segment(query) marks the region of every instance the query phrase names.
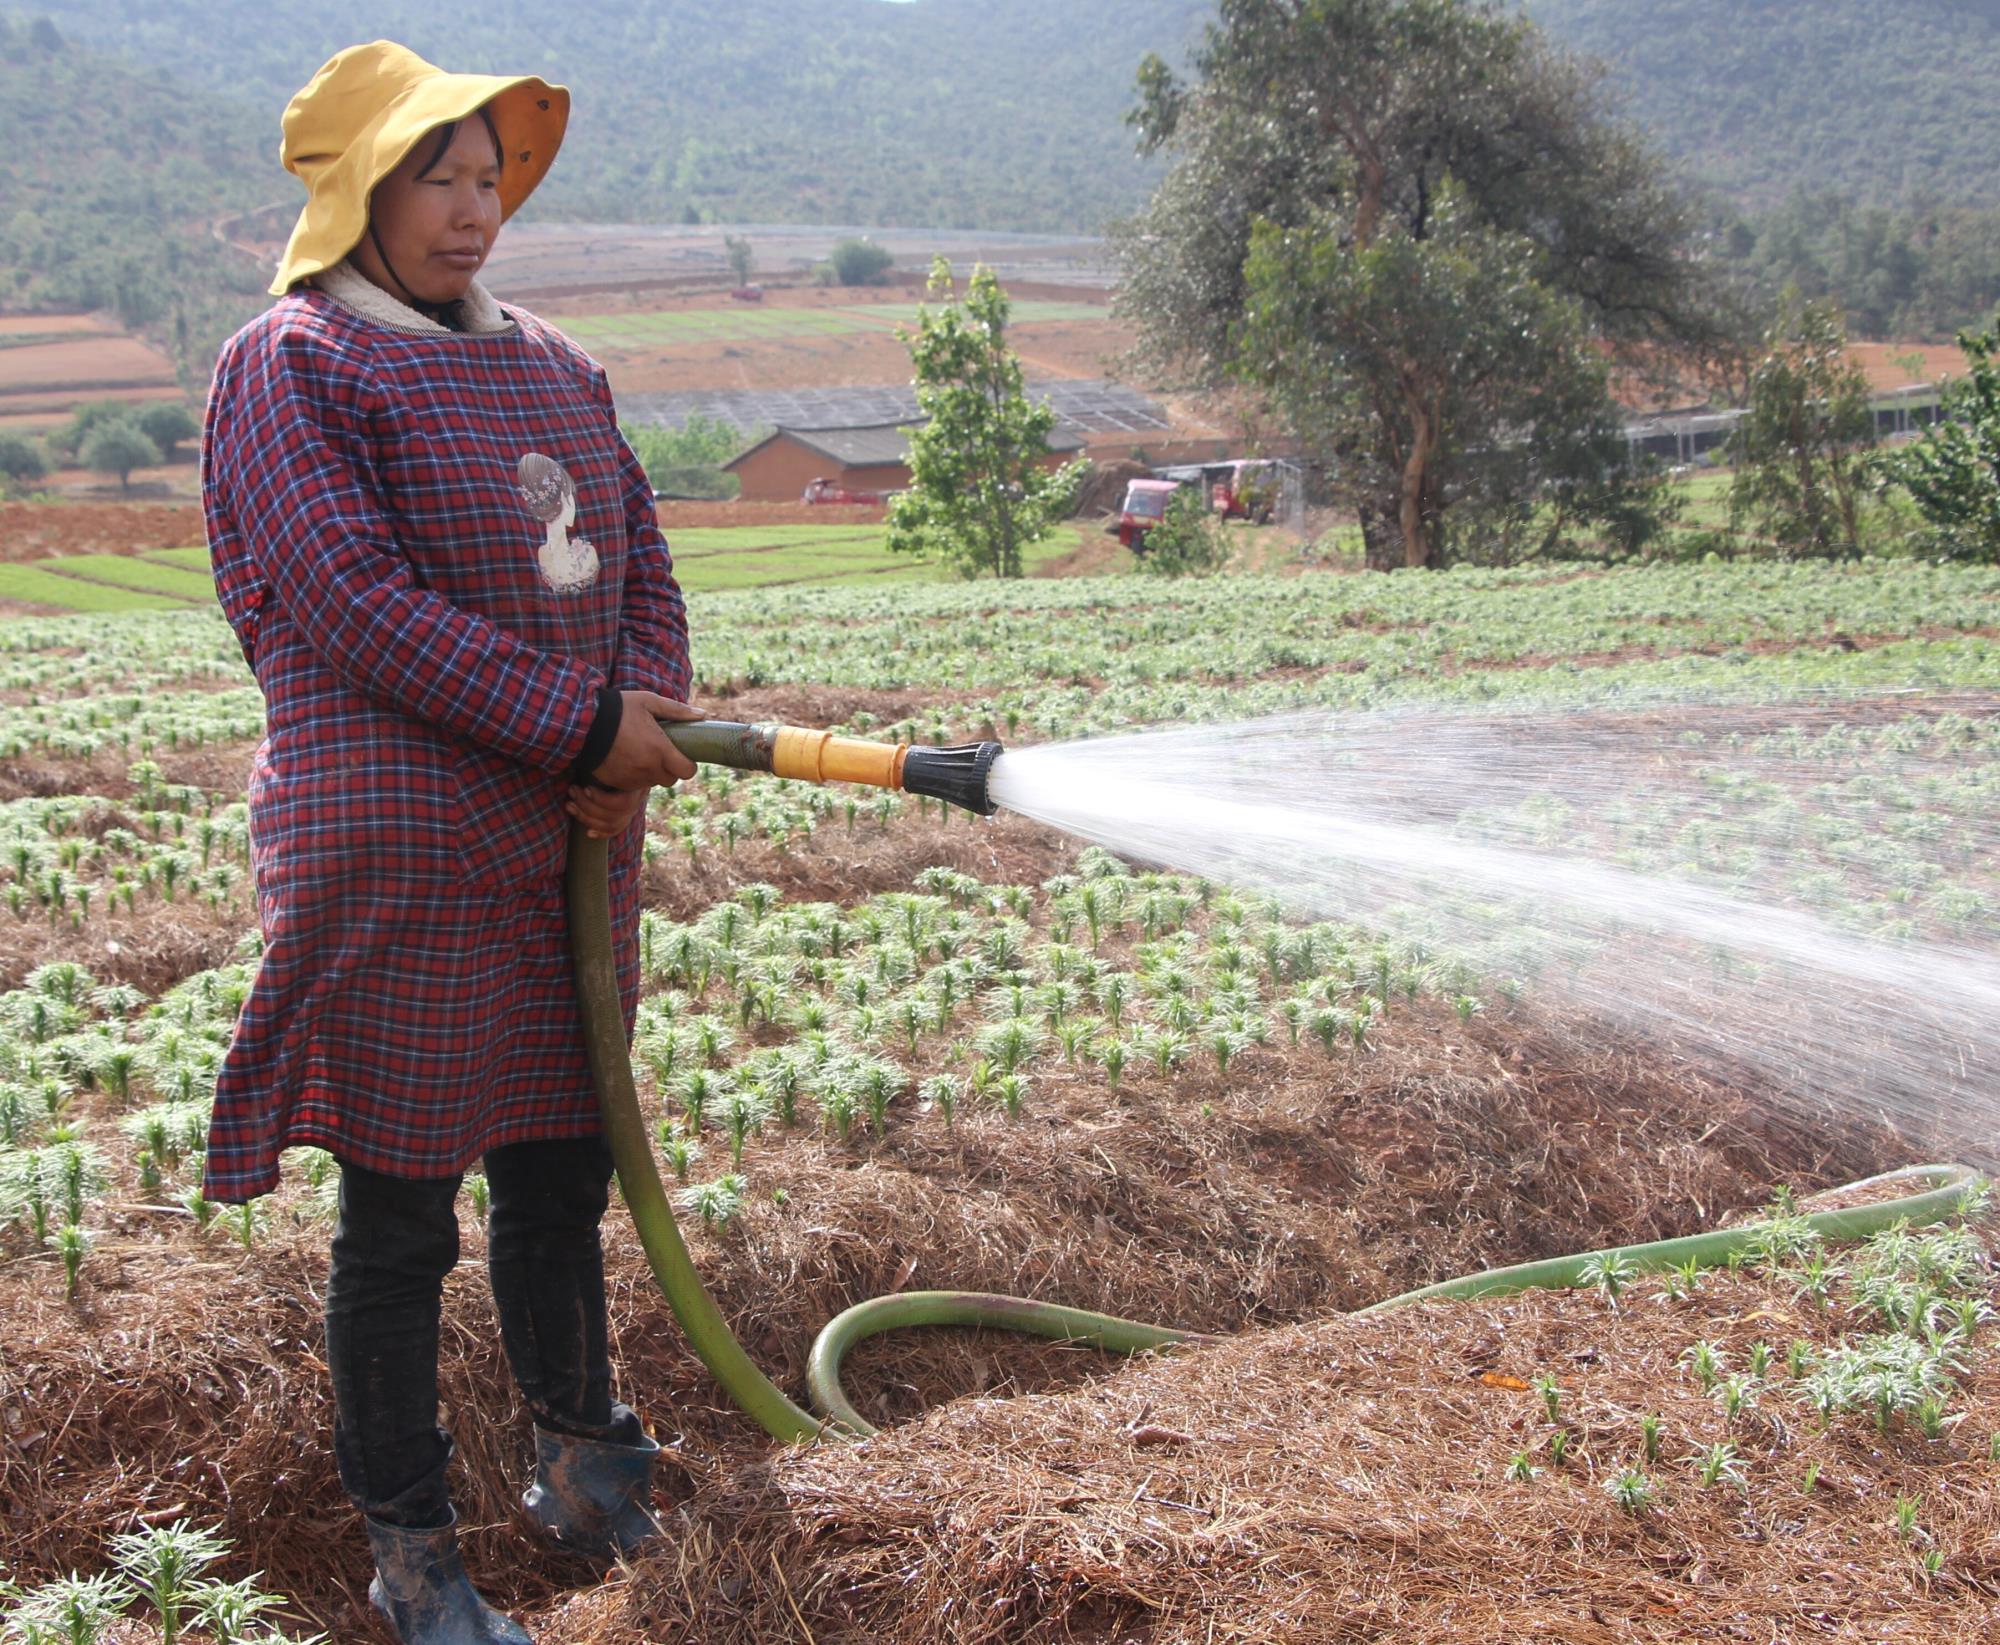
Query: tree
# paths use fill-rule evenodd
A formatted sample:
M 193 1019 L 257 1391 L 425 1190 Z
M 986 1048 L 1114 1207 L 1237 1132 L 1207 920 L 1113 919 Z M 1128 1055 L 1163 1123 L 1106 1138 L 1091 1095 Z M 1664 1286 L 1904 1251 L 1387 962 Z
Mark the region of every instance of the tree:
M 1946 381 L 1941 393 L 1940 418 L 1915 442 L 1884 463 L 1885 477 L 1906 489 L 1931 529 L 1932 547 L 1948 559 L 2000 563 L 2000 368 L 1994 361 L 2000 350 L 2000 317 L 1986 332 L 1962 332 L 1957 340 L 1970 368 L 1966 377 Z
M 1024 392 L 1021 366 L 1004 341 L 1009 302 L 990 269 L 977 267 L 962 301 L 955 296 L 950 263 L 935 260 L 915 333 L 902 333 L 910 348 L 922 425 L 911 433 L 911 488 L 895 496 L 890 506 L 888 548 L 950 564 L 963 576 L 1019 577 L 1024 549 L 1047 536 L 1066 510 L 1086 465 L 1075 462 L 1052 472 L 1046 464 L 1056 415 L 1046 403 L 1030 403 Z
M 13 431 L 0 432 L 0 478 L 7 486 L 24 485 L 44 477 L 49 469 L 48 459 L 40 445 L 30 437 Z
M 1804 303 L 1795 290 L 1787 293 L 1766 336 L 1766 351 L 1753 371 L 1745 415 L 1730 439 L 1726 453 L 1737 469 L 1730 488 L 1731 523 L 1775 541 L 1783 553 L 1828 556 L 1860 554 L 1860 512 L 1870 472 L 1869 453 L 1877 441 L 1866 377 L 1850 358 L 1840 308 L 1834 301 Z
M 129 402 L 118 400 L 101 400 L 80 405 L 72 412 L 70 421 L 47 437 L 52 451 L 67 459 L 80 461 L 80 453 L 89 436 L 99 428 L 114 422 L 131 422 L 132 408 Z
M 753 248 L 746 237 L 724 234 L 725 253 L 737 287 L 745 286 L 750 282 L 754 266 Z
M 837 242 L 829 253 L 828 261 L 838 282 L 845 286 L 878 284 L 894 262 L 893 254 L 870 240 L 850 237 Z
M 1359 515 L 1372 566 L 1442 564 L 1472 540 L 1450 526 L 1450 510 L 1468 502 L 1515 521 L 1535 513 L 1553 474 L 1564 477 L 1574 521 L 1603 501 L 1627 510 L 1633 498 L 1611 470 L 1624 456 L 1608 391 L 1610 367 L 1663 382 L 1735 347 L 1741 325 L 1716 274 L 1696 250 L 1695 218 L 1641 138 L 1608 114 L 1593 73 L 1554 50 L 1514 12 L 1465 0 L 1223 0 L 1185 83 L 1154 57 L 1141 66 L 1135 124 L 1144 149 L 1169 154 L 1171 165 L 1148 207 L 1113 233 L 1126 278 L 1119 307 L 1137 326 L 1144 360 L 1189 387 L 1245 380 L 1271 397 Z M 1413 314 L 1401 311 L 1396 281 L 1410 279 Z M 1512 326 L 1489 320 L 1478 305 L 1498 301 Z
M 177 444 L 199 435 L 200 428 L 185 406 L 177 402 L 158 402 L 147 406 L 134 418 L 135 425 L 155 443 L 165 460 L 173 460 Z
M 144 432 L 130 422 L 111 421 L 100 424 L 83 441 L 79 458 L 84 466 L 95 472 L 116 475 L 123 490 L 129 486 L 129 473 L 135 468 L 157 466 L 162 460 L 158 447 Z

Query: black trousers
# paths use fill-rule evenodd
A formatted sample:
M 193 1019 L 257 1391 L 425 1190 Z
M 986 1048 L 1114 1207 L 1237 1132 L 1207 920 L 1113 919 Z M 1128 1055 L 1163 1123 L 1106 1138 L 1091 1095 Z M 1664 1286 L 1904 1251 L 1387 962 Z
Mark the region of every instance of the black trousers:
M 454 1205 L 461 1179 L 403 1180 L 344 1162 L 326 1295 L 326 1343 L 335 1403 L 335 1452 L 344 1489 L 364 1512 L 407 1527 L 442 1525 L 450 1513 L 445 1477 L 451 1443 L 437 1422 L 440 1305 L 443 1279 L 459 1259 L 459 1234 Z M 489 1274 L 504 1349 L 525 1402 L 540 1427 L 615 1443 L 636 1444 L 643 1432 L 636 1414 L 611 1399 L 600 1223 L 608 1204 L 612 1162 L 601 1138 L 509 1145 L 487 1153 Z

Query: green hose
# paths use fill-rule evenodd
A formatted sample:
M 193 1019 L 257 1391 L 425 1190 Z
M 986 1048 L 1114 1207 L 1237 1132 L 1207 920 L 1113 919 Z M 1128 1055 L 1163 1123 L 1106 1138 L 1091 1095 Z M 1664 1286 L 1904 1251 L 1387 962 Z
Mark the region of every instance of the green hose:
M 817 1416 L 797 1406 L 754 1365 L 703 1285 L 679 1232 L 638 1106 L 611 942 L 607 843 L 571 823 L 566 888 L 575 975 L 587 1052 L 620 1187 L 656 1279 L 695 1351 L 731 1398 L 774 1438 L 789 1442 L 828 1437 L 864 1437 L 875 1432 L 847 1400 L 840 1383 L 841 1360 L 852 1345 L 883 1331 L 917 1325 L 963 1325 L 1008 1329 L 1128 1353 L 1214 1339 L 1194 1333 L 1021 1298 L 957 1291 L 911 1292 L 866 1301 L 841 1313 L 822 1330 L 809 1355 L 808 1386 Z M 1677 1239 L 1608 1249 L 1473 1274 L 1415 1290 L 1360 1310 L 1363 1317 L 1414 1302 L 1576 1286 L 1591 1261 L 1617 1256 L 1649 1271 L 1693 1261 L 1708 1267 L 1752 1251 L 1764 1223 Z M 1829 1240 L 1861 1238 L 1902 1221 L 1921 1225 L 1948 1215 L 1983 1178 L 1963 1165 L 1927 1165 L 1891 1172 L 1853 1186 L 1926 1185 L 1918 1192 L 1859 1208 L 1818 1213 L 1805 1220 Z

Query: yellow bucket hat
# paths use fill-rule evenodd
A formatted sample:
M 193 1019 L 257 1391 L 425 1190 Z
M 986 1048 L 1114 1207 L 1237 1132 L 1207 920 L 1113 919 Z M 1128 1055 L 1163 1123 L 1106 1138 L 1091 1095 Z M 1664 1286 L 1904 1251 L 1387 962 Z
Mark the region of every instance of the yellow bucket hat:
M 282 118 L 281 163 L 306 183 L 308 195 L 269 292 L 283 296 L 300 279 L 338 264 L 366 234 L 371 193 L 426 133 L 487 106 L 504 151 L 499 187 L 504 223 L 543 179 L 563 140 L 571 101 L 567 89 L 531 76 L 506 77 L 445 72 L 397 43 L 380 40 L 336 53 L 289 103 Z

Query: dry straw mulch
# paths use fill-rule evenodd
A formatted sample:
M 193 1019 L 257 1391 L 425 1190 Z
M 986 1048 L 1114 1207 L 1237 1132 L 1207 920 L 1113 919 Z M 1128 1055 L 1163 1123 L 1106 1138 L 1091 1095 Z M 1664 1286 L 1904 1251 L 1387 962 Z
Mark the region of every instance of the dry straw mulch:
M 1584 1294 L 1547 1294 L 1286 1328 L 1135 1366 L 1088 1389 L 1054 1396 L 964 1401 L 864 1444 L 790 1452 L 724 1479 L 681 1506 L 670 1547 L 621 1585 L 571 1599 L 544 1622 L 544 1636 L 590 1645 L 667 1641 L 953 1642 L 1265 1640 L 1453 1645 L 1506 1641 L 1957 1641 L 1992 1640 L 2000 1613 L 2000 1467 L 1987 1457 L 1987 1436 L 2000 1429 L 2000 1380 L 1989 1348 L 1951 1435 L 1935 1443 L 1848 1417 L 1824 1430 L 1776 1385 L 1732 1425 L 1676 1361 L 1696 1337 L 1716 1338 L 1740 1360 L 1752 1340 L 1827 1335 L 1782 1290 L 1751 1276 L 1716 1276 L 1694 1301 L 1668 1302 L 1649 1284 L 1617 1314 Z M 1640 1416 L 1664 1420 L 1654 1505 L 1628 1514 L 1602 1485 L 1641 1456 Z M 1549 1465 L 1542 1401 L 1522 1384 L 1545 1371 L 1557 1375 L 1574 1446 L 1562 1466 Z M 1747 1461 L 1746 1486 L 1701 1487 L 1686 1454 L 1730 1438 Z M 1898 1494 L 1917 1499 L 1917 1532 L 1907 1541 L 1891 1525 Z M 1531 1483 L 1505 1479 L 1514 1452 L 1530 1451 L 1543 1469 Z M 1919 1566 L 1925 1549 L 1944 1555 L 1935 1578 Z
M 783 1460 L 723 1399 L 678 1337 L 622 1215 L 609 1222 L 607 1261 L 621 1386 L 669 1446 L 662 1504 L 685 1506 L 688 1546 L 776 1550 L 816 1638 L 878 1626 L 878 1594 L 851 1611 L 830 1571 L 863 1557 L 880 1504 L 850 1523 L 840 1507 L 879 1457 L 938 1452 L 922 1482 L 896 1487 L 935 1520 L 925 1542 L 891 1515 L 870 1558 L 902 1560 L 913 1593 L 960 1581 L 926 1562 L 979 1558 L 1001 1476 L 959 1443 L 968 1434 L 1032 1460 L 1031 1430 L 1068 1436 L 1046 1471 L 1121 1466 L 1134 1413 L 1177 1433 L 1215 1427 L 1199 1408 L 1175 1409 L 1166 1390 L 1213 1373 L 1221 1399 L 1240 1381 L 1249 1435 L 1264 1384 L 1290 1385 L 1283 1363 L 1319 1337 L 1257 1334 L 1259 1327 L 1318 1319 L 1449 1273 L 1611 1242 L 1672 1235 L 1760 1201 L 1780 1178 L 1810 1188 L 1898 1161 L 1885 1138 L 1782 1131 L 1748 1102 L 1612 1047 L 1501 1018 L 1464 1023 L 1442 1008 L 1400 1009 L 1360 1056 L 1279 1047 L 1245 1055 L 1225 1079 L 1191 1069 L 1108 1094 L 1095 1076 L 1039 1066 L 1025 1117 L 965 1112 L 954 1130 L 903 1109 L 884 1138 L 845 1144 L 805 1131 L 750 1144 L 751 1202 L 736 1223 L 690 1242 L 724 1310 L 770 1375 L 795 1389 L 816 1328 L 848 1303 L 907 1286 L 1013 1291 L 1244 1338 L 1184 1363 L 1128 1371 L 1086 1352 L 974 1333 L 920 1332 L 863 1345 L 847 1379 L 861 1409 L 888 1424 L 961 1396 L 1073 1389 L 1068 1401 L 951 1407 L 883 1445 Z M 108 1537 L 146 1519 L 212 1522 L 238 1543 L 232 1576 L 257 1570 L 339 1638 L 364 1637 L 365 1550 L 326 1453 L 327 1403 L 318 1314 L 325 1234 L 303 1189 L 286 1190 L 253 1251 L 152 1210 L 129 1179 L 70 1305 L 51 1259 L 0 1243 L 0 1558 L 25 1580 L 102 1563 Z M 497 1600 L 533 1614 L 602 1575 L 533 1543 L 515 1505 L 528 1467 L 528 1432 L 501 1355 L 470 1227 L 466 1263 L 447 1286 L 444 1403 L 460 1449 L 456 1483 L 471 1564 Z M 599 1638 L 765 1638 L 784 1586 L 726 1591 L 731 1553 L 674 1626 Z M 1448 1433 L 1445 1408 L 1431 1409 L 1424 1331 L 1333 1320 L 1326 1340 L 1408 1345 L 1412 1429 Z M 1087 1638 L 1067 1575 L 1043 1598 L 1030 1571 L 1010 1617 Z M 793 1477 L 842 1484 L 826 1511 L 774 1518 Z M 1353 1389 L 1319 1372 L 1282 1397 L 1323 1401 L 1341 1423 Z M 1254 1449 L 1228 1463 L 1246 1504 L 1266 1489 Z M 1097 1599 L 1129 1634 L 1140 1620 L 1107 1574 Z M 1129 1556 L 1114 1538 L 1088 1570 L 1111 1573 Z M 1218 1618 L 1237 1604 L 1238 1571 L 1215 1590 Z M 1165 1474 L 1138 1494 L 1194 1501 Z M 584 1639 L 585 1620 L 562 1617 L 543 1636 Z M 1182 1453 L 1171 1443 L 1144 1447 L 1147 1463 Z M 672 1614 L 650 1587 L 640 1608 Z M 1193 1562 L 1173 1582 L 1207 1580 Z M 1590 1314 L 1600 1344 L 1615 1332 Z

